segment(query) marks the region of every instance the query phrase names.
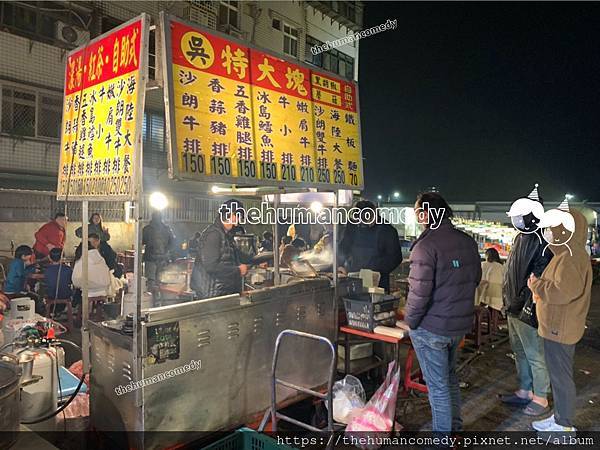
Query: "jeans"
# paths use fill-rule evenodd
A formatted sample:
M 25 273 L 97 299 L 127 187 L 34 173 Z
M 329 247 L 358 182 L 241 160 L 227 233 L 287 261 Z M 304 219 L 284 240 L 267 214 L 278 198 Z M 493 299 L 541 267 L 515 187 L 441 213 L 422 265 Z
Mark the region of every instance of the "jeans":
M 544 356 L 544 349 L 543 340 L 538 334 L 538 330 L 526 324 L 515 317 L 508 315 L 508 326 L 510 343 L 516 357 L 516 365 L 519 382 L 519 388 L 526 391 L 532 391 L 538 397 L 546 398 L 550 390 L 550 380 Z
M 573 362 L 575 349 L 575 345 L 563 344 L 549 340 L 543 339 L 546 360 L 551 382 L 554 402 L 554 416 L 557 424 L 567 427 L 572 427 L 575 415 L 576 389 L 573 376 Z
M 432 422 L 433 432 L 447 434 L 452 432 L 462 431 L 462 421 L 460 413 L 461 402 L 459 382 L 456 372 L 456 367 L 458 348 L 463 336 L 448 337 L 435 334 L 420 327 L 409 332 L 413 347 L 416 353 L 420 367 L 428 387 L 430 404 L 432 412 Z

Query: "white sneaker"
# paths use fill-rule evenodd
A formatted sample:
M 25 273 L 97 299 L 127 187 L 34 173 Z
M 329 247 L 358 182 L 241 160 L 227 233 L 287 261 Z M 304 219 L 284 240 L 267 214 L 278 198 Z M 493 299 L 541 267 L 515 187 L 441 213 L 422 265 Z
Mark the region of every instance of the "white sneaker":
M 551 427 L 556 424 L 554 415 L 551 415 L 551 416 L 545 419 L 532 422 L 532 426 L 534 430 L 539 431 L 545 431 L 549 430 L 549 427 Z
M 567 433 L 571 432 L 571 433 L 576 431 L 576 427 L 567 427 L 560 425 L 556 423 L 554 415 L 552 415 L 546 419 L 532 422 L 532 426 L 536 431 L 545 432 L 556 432 Z
M 543 432 L 562 433 L 575 433 L 577 428 L 573 427 L 567 427 L 554 423 L 549 427 L 542 431 L 545 431 Z

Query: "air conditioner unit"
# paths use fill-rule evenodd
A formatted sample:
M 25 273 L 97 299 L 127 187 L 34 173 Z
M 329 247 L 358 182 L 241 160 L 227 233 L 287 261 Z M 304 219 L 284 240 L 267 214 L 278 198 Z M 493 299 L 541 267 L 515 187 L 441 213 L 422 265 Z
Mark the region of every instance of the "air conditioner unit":
M 90 32 L 61 21 L 56 21 L 56 31 L 55 38 L 59 41 L 70 45 L 76 47 L 86 44 L 90 39 Z
M 222 24 L 218 25 L 218 30 L 224 33 L 226 33 L 234 37 L 239 39 L 243 39 L 243 35 L 242 31 L 235 27 L 229 24 Z

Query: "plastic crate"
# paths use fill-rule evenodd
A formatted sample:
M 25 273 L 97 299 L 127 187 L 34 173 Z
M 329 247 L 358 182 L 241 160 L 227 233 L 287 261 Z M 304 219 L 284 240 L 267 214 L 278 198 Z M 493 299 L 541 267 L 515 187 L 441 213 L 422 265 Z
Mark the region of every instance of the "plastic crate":
M 208 446 L 200 448 L 203 450 L 293 450 L 293 448 L 282 444 L 278 444 L 274 439 L 248 428 L 240 428 L 230 435 Z
M 372 303 L 371 298 L 369 294 L 361 294 L 352 298 L 344 298 L 344 303 L 346 312 L 347 322 L 350 327 L 360 329 L 366 331 L 373 332 L 374 328 L 380 325 L 387 325 L 394 326 L 396 320 L 395 313 L 392 317 L 384 319 L 375 319 L 375 315 L 382 313 L 391 312 L 397 309 L 399 304 L 399 300 L 392 296 L 385 296 L 384 300 L 377 303 Z

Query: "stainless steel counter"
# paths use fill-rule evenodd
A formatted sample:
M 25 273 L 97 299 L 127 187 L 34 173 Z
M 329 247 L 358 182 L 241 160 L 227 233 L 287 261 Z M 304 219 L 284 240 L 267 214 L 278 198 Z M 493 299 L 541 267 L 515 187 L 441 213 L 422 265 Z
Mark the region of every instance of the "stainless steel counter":
M 234 295 L 156 308 L 144 312 L 141 333 L 141 354 L 145 356 L 137 363 L 140 376 L 135 379 L 133 339 L 99 324 L 90 323 L 92 354 L 90 411 L 92 423 L 98 430 L 159 431 L 211 431 L 233 427 L 246 422 L 267 409 L 270 401 L 270 372 L 275 339 L 283 329 L 295 329 L 335 339 L 335 326 L 333 290 L 328 280 L 317 279 L 297 282 L 250 292 L 245 296 Z M 326 383 L 329 360 L 327 349 L 318 347 L 311 341 L 296 340 L 283 343 L 278 375 L 297 384 L 316 388 Z M 175 433 L 149 433 L 145 438 L 139 433 L 135 438 L 145 441 L 134 444 L 140 448 L 157 448 L 175 444 Z M 127 384 L 143 379 L 156 381 L 127 393 Z M 295 394 L 283 387 L 277 396 L 284 401 Z M 192 361 L 196 361 L 188 372 L 179 369 Z

